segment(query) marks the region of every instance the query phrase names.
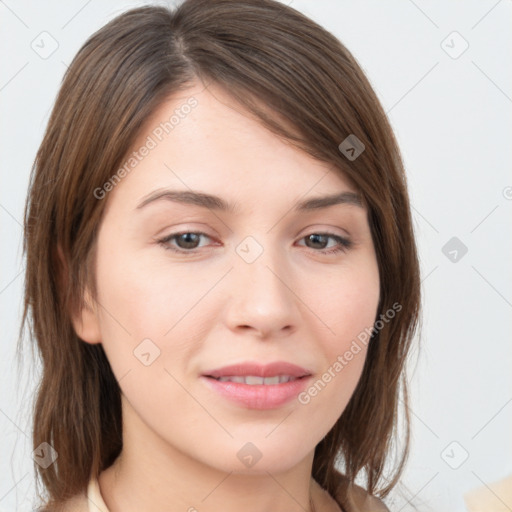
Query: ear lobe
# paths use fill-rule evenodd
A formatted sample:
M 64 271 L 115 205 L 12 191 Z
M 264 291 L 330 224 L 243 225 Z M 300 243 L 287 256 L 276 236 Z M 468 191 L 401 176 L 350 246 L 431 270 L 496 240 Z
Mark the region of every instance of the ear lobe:
M 96 304 L 88 289 L 85 289 L 83 300 L 84 304 L 78 311 L 70 311 L 71 321 L 74 329 L 78 337 L 84 341 L 91 344 L 101 343 L 101 336 L 100 327 Z M 60 244 L 57 248 L 57 252 L 60 265 L 59 280 L 59 286 L 63 295 L 67 287 L 68 277 L 68 268 L 67 263 Z
M 85 303 L 79 311 L 72 314 L 72 323 L 75 331 L 79 338 L 88 343 L 93 344 L 102 343 L 100 325 L 97 310 L 96 303 L 92 298 L 88 290 L 86 290 L 84 294 L 84 301 Z

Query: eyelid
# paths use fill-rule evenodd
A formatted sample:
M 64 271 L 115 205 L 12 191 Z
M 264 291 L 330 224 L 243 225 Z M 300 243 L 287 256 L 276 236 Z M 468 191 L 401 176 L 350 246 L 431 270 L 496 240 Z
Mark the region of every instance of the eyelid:
M 320 229 L 315 230 L 313 229 L 306 234 L 299 236 L 298 241 L 305 240 L 308 236 L 317 235 L 336 240 L 337 244 L 334 248 L 326 249 L 318 249 L 308 248 L 304 245 L 301 245 L 313 253 L 317 253 L 323 255 L 328 255 L 332 254 L 345 253 L 353 247 L 354 243 L 350 237 L 343 236 L 333 232 Z M 192 229 L 185 229 L 171 233 L 155 241 L 166 250 L 170 250 L 179 255 L 195 255 L 201 252 L 203 248 L 185 249 L 175 248 L 169 245 L 171 241 L 184 234 L 193 234 L 205 237 L 213 241 L 215 238 L 202 231 L 195 231 Z
M 201 231 L 191 229 L 187 229 L 173 232 L 163 237 L 159 238 L 158 237 L 154 240 L 158 243 L 163 244 L 184 234 L 195 234 L 200 236 L 205 237 L 211 240 L 214 240 L 214 238 L 206 233 Z M 184 249 L 180 251 L 191 253 L 196 249 L 186 251 Z

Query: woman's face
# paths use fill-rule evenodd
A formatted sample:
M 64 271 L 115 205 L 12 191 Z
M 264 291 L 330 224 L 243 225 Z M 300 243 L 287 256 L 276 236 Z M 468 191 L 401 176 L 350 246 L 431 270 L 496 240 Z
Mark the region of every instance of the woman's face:
M 354 340 L 375 322 L 379 297 L 379 273 L 365 208 L 354 200 L 355 189 L 333 168 L 310 157 L 274 135 L 242 111 L 221 88 L 211 86 L 207 89 L 197 85 L 162 105 L 137 139 L 124 171 L 101 190 L 113 189 L 100 200 L 109 202 L 98 235 L 96 258 L 97 301 L 74 322 L 78 333 L 88 343 L 102 343 L 123 394 L 124 450 L 136 442 L 142 452 L 170 459 L 177 455 L 223 471 L 256 472 L 285 470 L 312 456 L 315 445 L 327 434 L 345 409 L 360 377 L 366 356 L 366 345 Z M 300 203 L 341 194 L 344 201 L 325 206 L 319 202 L 300 208 Z M 221 370 L 234 364 L 242 367 Z

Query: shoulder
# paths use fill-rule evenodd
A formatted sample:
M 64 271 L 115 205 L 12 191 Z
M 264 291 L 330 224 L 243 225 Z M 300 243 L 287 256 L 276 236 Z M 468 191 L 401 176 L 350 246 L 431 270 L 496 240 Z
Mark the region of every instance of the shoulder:
M 88 498 L 84 495 L 77 495 L 68 501 L 59 512 L 89 512 Z
M 57 506 L 49 506 L 39 509 L 34 512 L 90 512 L 88 504 L 88 497 L 82 493 L 71 498 L 64 503 Z
M 338 491 L 334 497 L 339 504 L 344 508 L 346 512 L 390 512 L 389 508 L 384 503 L 382 500 L 370 494 L 362 487 L 354 483 L 350 483 L 345 475 L 340 474 L 340 484 Z
M 349 495 L 349 497 L 354 503 L 356 507 L 354 512 L 390 512 L 388 507 L 384 503 L 381 499 L 371 495 L 363 488 L 353 483 L 352 487 L 352 491 Z

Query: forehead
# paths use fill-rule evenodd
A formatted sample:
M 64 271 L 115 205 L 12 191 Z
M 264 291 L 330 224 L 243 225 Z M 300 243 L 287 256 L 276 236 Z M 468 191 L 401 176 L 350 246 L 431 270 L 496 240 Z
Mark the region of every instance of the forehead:
M 356 191 L 348 179 L 329 163 L 319 161 L 269 130 L 244 109 L 219 86 L 211 84 L 207 87 L 197 82 L 186 90 L 173 95 L 160 105 L 145 123 L 126 158 L 128 173 L 116 187 L 113 194 L 141 198 L 157 189 L 170 188 L 184 190 L 203 190 L 219 196 L 254 199 L 256 205 L 262 197 L 278 201 L 296 200 L 303 196 L 311 196 L 342 191 Z

